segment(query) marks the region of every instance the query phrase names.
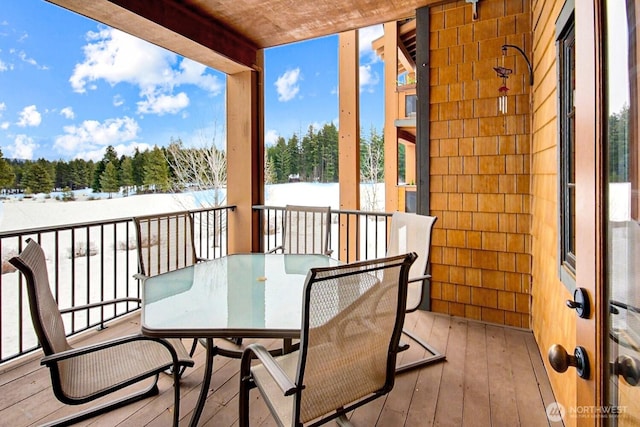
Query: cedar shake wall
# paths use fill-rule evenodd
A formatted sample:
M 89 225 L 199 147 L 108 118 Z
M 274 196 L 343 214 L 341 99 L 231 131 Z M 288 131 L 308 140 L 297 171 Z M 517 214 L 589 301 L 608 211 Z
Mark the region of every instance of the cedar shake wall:
M 501 82 L 492 68 L 501 64 L 501 45 L 508 44 L 520 46 L 531 59 L 531 12 L 529 0 L 484 0 L 478 3 L 479 19 L 472 21 L 470 4 L 460 1 L 431 8 L 430 23 L 430 214 L 438 217 L 433 236 L 431 258 L 433 280 L 431 294 L 433 311 L 530 329 L 531 302 L 531 140 L 530 136 L 531 120 L 529 75 L 526 62 L 516 50 L 508 48 L 504 66 L 515 70 L 508 80 L 508 113 L 502 116 L 498 111 L 498 92 Z

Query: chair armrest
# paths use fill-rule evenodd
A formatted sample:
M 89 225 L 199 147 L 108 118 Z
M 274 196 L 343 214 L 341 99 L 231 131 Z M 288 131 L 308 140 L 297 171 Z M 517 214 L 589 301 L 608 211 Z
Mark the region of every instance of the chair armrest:
M 70 313 L 78 311 L 83 310 L 110 305 L 118 303 L 127 302 L 135 302 L 140 304 L 142 299 L 138 298 L 128 297 L 130 298 L 121 298 L 88 304 L 62 309 L 60 309 L 60 314 Z
M 99 351 L 109 348 L 135 341 L 144 340 L 154 341 L 163 344 L 171 354 L 173 360 L 173 364 L 179 364 L 177 353 L 172 344 L 165 339 L 161 338 L 148 337 L 138 334 L 136 334 L 82 347 L 72 349 L 46 356 L 41 359 L 41 365 L 46 365 L 48 366 L 64 360 Z M 186 365 L 193 366 L 194 362 L 191 360 L 180 363 Z
M 248 346 L 243 352 L 241 364 L 241 377 L 248 375 L 252 358 L 252 353 L 261 361 L 266 371 L 270 374 L 285 396 L 289 396 L 295 393 L 299 388 L 288 376 L 265 347 L 255 343 Z
M 432 276 L 430 274 L 426 274 L 424 275 L 412 277 L 408 279 L 408 283 L 410 283 L 418 281 L 422 281 L 428 279 L 430 279 Z
M 140 273 L 137 273 L 133 275 L 133 278 L 139 280 L 143 281 L 149 277 Z
M 272 254 L 270 253 L 275 253 L 280 250 L 281 251 L 285 250 L 284 249 L 284 247 L 280 245 L 281 246 L 278 246 L 274 248 L 267 252 L 267 253 Z

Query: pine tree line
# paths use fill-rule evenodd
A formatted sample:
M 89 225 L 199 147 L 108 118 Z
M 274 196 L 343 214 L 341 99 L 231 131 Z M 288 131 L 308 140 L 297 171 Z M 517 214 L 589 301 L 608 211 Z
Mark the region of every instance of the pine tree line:
M 55 190 L 66 192 L 71 198 L 71 190 L 90 188 L 95 192 L 116 193 L 122 189 L 125 193 L 135 188 L 137 193 L 180 191 L 188 186 L 200 189 L 219 188 L 226 185 L 226 156 L 224 151 L 218 150 L 215 146 L 199 148 L 185 148 L 179 139 L 171 141 L 168 147 L 156 147 L 143 151 L 136 150 L 132 156 L 119 156 L 113 146 L 108 146 L 102 159 L 98 162 L 75 159 L 70 161 L 28 160 L 4 159 L 0 150 L 0 188 L 3 192 L 48 193 Z M 317 130 L 312 125 L 301 139 L 296 133 L 287 140 L 281 136 L 274 145 L 267 147 L 265 157 L 265 183 L 284 183 L 293 179 L 311 182 L 338 182 L 338 129 L 332 122 Z M 368 139 L 361 139 L 360 153 L 361 159 L 361 181 L 366 182 L 381 182 L 384 178 L 384 139 L 372 126 Z

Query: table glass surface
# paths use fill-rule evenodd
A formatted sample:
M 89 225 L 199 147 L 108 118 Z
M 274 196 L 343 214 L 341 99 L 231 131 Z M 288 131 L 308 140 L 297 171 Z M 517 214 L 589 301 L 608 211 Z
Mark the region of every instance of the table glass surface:
M 301 312 L 304 283 L 310 268 L 335 266 L 341 263 L 324 255 L 264 254 L 234 254 L 149 278 L 144 281 L 142 292 L 142 330 L 149 335 L 184 337 L 287 337 L 293 335 L 291 331 L 299 331 L 301 326 Z

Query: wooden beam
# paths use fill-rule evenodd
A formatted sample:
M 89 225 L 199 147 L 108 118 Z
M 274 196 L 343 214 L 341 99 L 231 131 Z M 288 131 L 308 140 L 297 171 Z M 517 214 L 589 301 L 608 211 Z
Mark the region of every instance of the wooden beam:
M 244 71 L 227 76 L 227 204 L 236 206 L 236 210 L 229 216 L 229 253 L 256 252 L 261 250 L 259 212 L 254 212 L 251 206 L 264 204 L 264 164 L 263 125 L 264 113 L 263 73 L 258 71 Z M 257 60 L 262 69 L 263 55 L 259 50 Z
M 223 72 L 231 74 L 256 67 L 256 54 L 258 49 L 255 44 L 232 31 L 214 20 L 199 15 L 183 4 L 169 0 L 47 0 L 50 2 L 167 49 Z
M 401 64 L 408 73 L 415 73 L 416 65 L 410 54 L 404 44 L 399 37 L 397 42 L 398 46 L 398 57 Z
M 359 108 L 359 64 L 358 31 L 354 30 L 339 34 L 339 175 L 339 193 L 340 209 L 357 210 L 360 206 L 360 131 Z M 354 261 L 359 259 L 357 244 L 347 248 L 347 242 L 357 242 L 357 224 L 354 217 L 351 221 L 341 217 L 340 224 L 340 241 L 341 252 L 339 256 L 342 261 Z
M 398 129 L 397 133 L 399 139 L 402 139 L 412 144 L 416 144 L 416 136 L 410 132 L 404 129 Z
M 384 165 L 385 187 L 385 211 L 392 212 L 398 210 L 398 192 L 397 188 L 398 182 L 398 130 L 395 124 L 398 108 L 397 79 L 398 70 L 397 65 L 397 50 L 396 45 L 398 41 L 398 30 L 396 21 L 384 23 L 384 50 L 387 54 L 384 61 L 385 91 L 385 110 L 384 133 L 384 152 L 385 160 Z

